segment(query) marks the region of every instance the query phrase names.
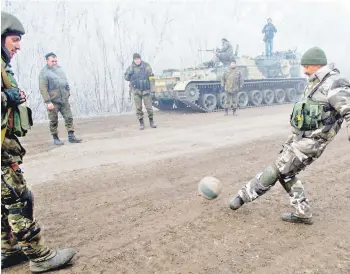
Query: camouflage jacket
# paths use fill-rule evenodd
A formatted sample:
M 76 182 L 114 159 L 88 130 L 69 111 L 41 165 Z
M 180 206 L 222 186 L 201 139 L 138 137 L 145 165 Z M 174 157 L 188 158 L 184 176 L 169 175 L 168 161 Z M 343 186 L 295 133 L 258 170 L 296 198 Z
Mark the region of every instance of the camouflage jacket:
M 226 41 L 225 43 L 224 41 L 222 48 L 217 50 L 217 53 L 225 53 L 230 56 L 233 54 L 233 50 L 232 46 L 230 42 Z
M 46 65 L 41 71 L 39 75 L 39 88 L 44 101 L 46 103 L 50 102 L 62 104 L 67 103 L 70 95 L 70 89 L 67 78 L 62 68 L 59 66 L 52 68 Z
M 8 122 L 8 113 L 9 107 L 7 103 L 7 98 L 4 92 L 5 87 L 3 78 L 2 77 L 1 92 L 1 115 L 2 129 L 7 126 L 6 134 L 3 142 L 1 146 L 1 165 L 10 165 L 15 162 L 22 163 L 22 159 L 25 154 L 25 150 L 21 145 L 18 139 L 14 134 L 13 130 L 9 127 Z M 19 86 L 14 78 L 14 74 L 11 69 L 10 65 L 5 63 L 2 58 L 2 66 L 4 66 L 7 77 L 10 83 L 14 88 Z
M 237 68 L 233 68 L 229 67 L 225 72 L 222 77 L 221 80 L 221 88 L 223 88 L 225 92 L 233 93 L 233 92 L 237 91 L 242 87 L 244 82 L 244 78 L 242 72 Z
M 310 76 L 308 84 L 300 101 L 305 99 L 317 84 L 318 86 L 316 91 L 312 96 L 312 101 L 320 103 L 320 105 L 325 105 L 329 104 L 334 110 L 328 112 L 328 116 L 332 116 L 337 121 L 330 125 L 324 125 L 313 131 L 301 131 L 294 127 L 292 127 L 293 134 L 301 134 L 305 137 L 312 138 L 321 138 L 325 140 L 332 140 L 338 132 L 344 119 L 347 124 L 349 135 L 350 133 L 350 82 L 339 74 L 338 69 L 331 69 L 327 66 L 324 66 Z M 327 78 L 321 83 L 320 83 L 326 76 Z M 330 77 L 327 77 L 328 73 Z
M 130 81 L 130 87 L 134 89 L 147 90 L 153 89 L 154 81 L 153 77 L 154 75 L 151 66 L 147 63 L 143 61 L 142 61 L 140 65 L 136 65 L 133 61 L 132 65 L 128 67 L 124 75 L 124 77 L 126 81 Z M 141 86 L 146 86 L 149 88 L 143 89 L 137 88 Z M 143 82 L 148 82 L 148 85 L 147 83 Z

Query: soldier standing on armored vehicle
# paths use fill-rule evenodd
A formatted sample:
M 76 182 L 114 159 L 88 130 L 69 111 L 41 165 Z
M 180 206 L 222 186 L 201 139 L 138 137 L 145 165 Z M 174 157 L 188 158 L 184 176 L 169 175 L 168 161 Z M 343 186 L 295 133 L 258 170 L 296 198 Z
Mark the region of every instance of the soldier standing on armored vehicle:
M 262 31 L 263 34 L 264 32 L 264 36 L 263 40 L 265 43 L 265 54 L 268 58 L 268 56 L 272 56 L 273 48 L 273 43 L 274 35 L 277 31 L 276 27 L 272 24 L 272 19 L 270 18 L 267 19 L 267 23 L 264 27 Z
M 231 44 L 226 38 L 222 38 L 222 48 L 220 49 L 216 49 L 215 59 L 214 61 L 216 65 L 219 61 L 221 62 L 225 65 L 228 65 L 230 62 L 230 58 L 232 57 L 233 53 L 233 49 Z
M 239 89 L 243 86 L 244 80 L 242 72 L 236 67 L 236 61 L 234 57 L 230 57 L 231 64 L 230 62 L 230 67 L 226 70 L 221 79 L 221 89 L 226 95 L 225 103 L 224 106 L 225 116 L 228 115 L 228 109 L 232 108 L 233 112 L 233 116 L 235 113 L 237 108 L 238 100 L 238 95 Z
M 151 89 L 154 89 L 154 75 L 151 66 L 147 63 L 142 60 L 140 54 L 136 53 L 133 56 L 133 60 L 132 65 L 128 67 L 124 75 L 126 81 L 130 81 L 130 88 L 133 95 L 135 104 L 137 117 L 139 120 L 140 126 L 140 130 L 144 130 L 144 124 L 142 106 L 142 100 L 144 103 L 147 111 L 150 125 L 153 129 L 157 127 L 153 119 L 153 113 L 152 102 Z
M 21 104 L 26 101 L 24 93 L 19 89 L 10 66 L 10 62 L 12 58 L 20 48 L 21 38 L 25 33 L 22 23 L 14 16 L 5 12 L 1 12 L 1 55 L 2 61 L 1 74 L 2 78 L 1 95 L 1 118 L 2 122 L 1 127 L 2 137 L 1 156 L 1 264 L 1 268 L 9 267 L 20 263 L 26 260 L 30 259 L 30 270 L 33 272 L 42 272 L 59 268 L 67 264 L 72 259 L 75 254 L 75 249 L 51 249 L 44 245 L 41 235 L 41 230 L 33 215 L 34 205 L 33 193 L 29 189 L 24 178 L 20 165 L 26 152 L 20 143 L 17 137 L 23 137 L 27 134 L 28 125 L 32 125 L 30 109 Z
M 334 138 L 339 131 L 344 118 L 347 126 L 348 138 L 350 142 L 350 82 L 341 76 L 338 70 L 327 66 L 327 59 L 323 50 L 317 47 L 307 50 L 301 60 L 301 64 L 304 68 L 304 73 L 309 76 L 308 85 L 305 90 L 302 98 L 294 106 L 290 122 L 292 131 L 292 135 L 283 146 L 280 155 L 276 161 L 264 169 L 263 172 L 258 174 L 251 180 L 239 191 L 237 196 L 230 203 L 230 208 L 236 210 L 246 203 L 251 202 L 266 193 L 278 180 L 282 185 L 290 197 L 291 205 L 296 209 L 296 213 L 283 213 L 282 220 L 286 222 L 312 224 L 312 216 L 311 209 L 302 184 L 296 175 L 321 156 L 324 151 Z
M 55 145 L 63 145 L 64 143 L 58 138 L 58 113 L 61 113 L 65 121 L 65 125 L 68 132 L 68 141 L 71 143 L 79 143 L 83 140 L 75 137 L 74 133 L 73 118 L 69 102 L 70 93 L 70 89 L 67 78 L 62 68 L 57 65 L 57 56 L 52 51 L 44 56 L 45 57 L 47 64 L 41 71 L 39 75 L 39 88 L 47 109 L 50 122 L 50 133 L 52 134 Z

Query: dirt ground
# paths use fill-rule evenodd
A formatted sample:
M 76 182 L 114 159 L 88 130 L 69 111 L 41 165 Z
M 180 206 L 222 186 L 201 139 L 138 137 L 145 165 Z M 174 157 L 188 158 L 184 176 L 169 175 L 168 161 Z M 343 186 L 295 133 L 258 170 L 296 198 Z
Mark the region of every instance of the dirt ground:
M 37 124 L 23 141 L 27 153 L 23 167 L 28 183 L 35 192 L 35 214 L 42 227 L 46 243 L 52 247 L 73 247 L 78 250 L 73 265 L 56 273 L 260 273 L 283 274 L 350 273 L 350 146 L 343 128 L 321 158 L 299 175 L 306 186 L 314 212 L 314 224 L 310 226 L 285 223 L 280 220 L 281 213 L 291 209 L 287 194 L 278 184 L 266 195 L 234 212 L 228 208 L 229 199 L 253 176 L 274 160 L 289 133 L 288 121 L 291 105 L 241 110 L 237 116 L 224 117 L 222 113 L 203 114 L 197 113 L 155 113 L 155 119 L 159 127 L 140 131 L 135 115 L 115 116 L 76 120 L 76 135 L 84 139 L 82 144 L 68 144 L 63 122 L 60 122 L 60 135 L 66 144 L 56 148 L 52 143 L 47 124 Z M 207 175 L 213 175 L 222 181 L 222 193 L 216 200 L 208 201 L 198 195 L 197 186 L 200 179 Z M 28 263 L 8 270 L 3 273 L 29 273 Z

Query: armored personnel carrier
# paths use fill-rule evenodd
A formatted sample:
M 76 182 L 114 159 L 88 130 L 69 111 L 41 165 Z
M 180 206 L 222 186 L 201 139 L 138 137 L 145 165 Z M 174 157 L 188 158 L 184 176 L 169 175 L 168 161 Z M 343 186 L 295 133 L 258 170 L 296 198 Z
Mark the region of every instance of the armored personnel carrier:
M 254 107 L 295 102 L 301 96 L 306 84 L 306 79 L 301 77 L 300 56 L 295 51 L 289 50 L 288 51 L 276 52 L 271 57 L 259 56 L 253 58 L 248 56 L 235 56 L 237 68 L 241 70 L 244 76 L 244 84 L 238 94 L 238 108 Z M 162 71 L 162 75 L 156 77 L 155 82 L 155 91 L 153 94 L 153 105 L 160 110 L 166 110 L 188 108 L 203 112 L 210 112 L 223 110 L 226 95 L 220 89 L 221 78 L 227 67 L 223 65 L 216 66 L 211 61 L 194 68 L 190 68 L 182 70 L 170 69 Z

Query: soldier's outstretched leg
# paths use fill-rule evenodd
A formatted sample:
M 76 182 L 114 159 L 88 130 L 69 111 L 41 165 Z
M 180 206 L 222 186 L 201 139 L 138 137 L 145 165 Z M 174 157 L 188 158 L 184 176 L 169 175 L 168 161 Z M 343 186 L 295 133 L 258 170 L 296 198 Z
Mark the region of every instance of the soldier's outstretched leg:
M 150 124 L 150 125 L 152 128 L 156 128 L 157 126 L 154 121 L 154 118 L 152 104 L 152 98 L 150 94 L 150 93 L 143 95 L 143 97 L 144 103 L 147 111 Z
M 232 107 L 233 115 L 235 115 L 237 110 L 238 102 L 238 93 L 237 91 L 233 93 L 232 96 Z
M 312 215 L 310 206 L 305 194 L 304 188 L 300 180 L 295 176 L 302 170 L 303 170 L 321 155 L 330 141 L 316 140 L 309 138 L 303 138 L 297 135 L 293 135 L 283 147 L 278 158 L 274 164 L 264 169 L 263 173 L 259 173 L 256 177 L 249 181 L 245 187 L 239 191 L 237 196 L 230 201 L 230 208 L 235 210 L 242 206 L 243 204 L 254 200 L 265 193 L 275 184 L 278 179 L 290 197 L 291 203 L 295 209 L 295 213 L 286 213 L 282 215 L 282 220 L 295 223 L 299 223 L 312 224 Z
M 276 182 L 278 178 L 279 172 L 275 165 L 271 165 L 266 167 L 263 172 L 258 174 L 251 180 L 239 191 L 237 196 L 232 199 L 230 203 L 230 207 L 232 210 L 236 210 L 242 206 L 245 203 L 251 202 L 266 193 Z
M 53 250 L 44 245 L 43 240 L 40 233 L 41 231 L 40 227 L 34 218 L 33 212 L 34 208 L 34 198 L 32 192 L 28 189 L 19 166 L 14 163 L 12 166 L 2 166 L 1 187 L 2 201 L 8 213 L 8 223 L 23 252 L 30 261 L 30 270 L 33 272 L 41 272 L 59 268 L 65 265 L 72 259 L 75 254 L 74 249 L 61 249 Z

